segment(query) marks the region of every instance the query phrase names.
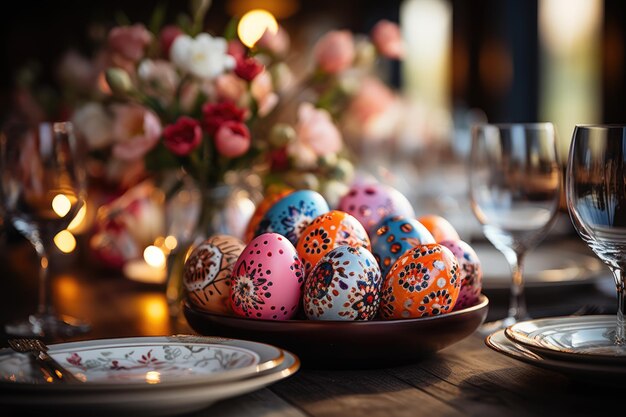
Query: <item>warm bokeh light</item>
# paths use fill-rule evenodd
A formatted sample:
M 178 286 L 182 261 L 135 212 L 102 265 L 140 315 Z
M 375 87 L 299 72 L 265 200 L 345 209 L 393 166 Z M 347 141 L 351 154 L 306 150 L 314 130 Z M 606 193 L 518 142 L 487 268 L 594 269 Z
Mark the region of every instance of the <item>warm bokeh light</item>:
M 177 247 L 178 243 L 176 237 L 169 235 L 171 236 L 167 236 L 164 241 L 164 245 L 167 249 L 171 251 L 175 249 Z
M 274 34 L 276 34 L 278 30 L 278 24 L 274 16 L 266 10 L 256 9 L 248 12 L 240 19 L 237 30 L 239 38 L 243 44 L 251 48 L 252 48 L 265 32 L 267 30 Z
M 170 326 L 167 302 L 165 294 L 159 293 L 142 295 L 138 301 L 139 309 L 139 329 L 142 335 L 157 335 L 166 334 L 171 331 Z
M 75 238 L 71 232 L 67 230 L 61 230 L 54 238 L 54 242 L 57 247 L 64 253 L 70 253 L 75 250 L 77 243 Z
M 74 218 L 68 226 L 67 229 L 72 232 L 76 232 L 80 230 L 86 218 L 87 208 L 87 204 L 85 203 L 79 210 Z
M 145 376 L 145 381 L 149 384 L 156 384 L 160 383 L 160 373 L 157 371 L 148 371 Z
M 557 54 L 565 53 L 577 47 L 580 42 L 584 42 L 588 37 L 592 35 L 602 18 L 602 7 L 600 2 L 596 2 L 585 0 L 541 0 L 539 3 L 539 28 L 542 39 L 547 47 Z
M 54 211 L 59 217 L 63 217 L 68 214 L 71 209 L 72 204 L 70 200 L 67 196 L 62 194 L 58 194 L 53 198 L 52 203 L 52 207 Z
M 163 267 L 166 261 L 165 255 L 161 249 L 152 245 L 147 247 L 144 251 L 143 255 L 146 262 L 149 265 L 156 268 Z

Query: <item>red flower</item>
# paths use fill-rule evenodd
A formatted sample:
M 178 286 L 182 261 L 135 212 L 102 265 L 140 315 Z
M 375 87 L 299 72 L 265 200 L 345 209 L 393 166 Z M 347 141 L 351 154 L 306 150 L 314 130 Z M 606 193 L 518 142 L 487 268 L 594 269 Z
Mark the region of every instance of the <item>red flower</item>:
M 202 131 L 199 122 L 187 116 L 180 116 L 175 124 L 169 125 L 164 129 L 164 145 L 173 153 L 179 156 L 186 156 L 200 145 L 202 138 Z
M 228 121 L 243 122 L 245 111 L 244 109 L 240 109 L 231 102 L 222 102 L 220 103 L 207 103 L 203 106 L 202 110 L 204 118 L 204 129 L 213 136 L 223 123 Z
M 286 148 L 284 146 L 283 148 L 275 149 L 270 152 L 270 156 L 271 166 L 272 171 L 283 171 L 289 168 L 289 161 Z
M 264 70 L 264 66 L 261 62 L 254 58 L 244 58 L 238 60 L 234 71 L 236 75 L 245 80 L 249 82 L 251 81 Z
M 215 144 L 218 152 L 222 155 L 231 158 L 237 157 L 243 155 L 250 148 L 250 133 L 246 125 L 241 122 L 233 121 L 226 121 L 219 128 L 215 136 Z
M 160 46 L 163 53 L 166 57 L 169 57 L 170 48 L 175 40 L 178 36 L 184 33 L 180 28 L 174 25 L 168 25 L 163 28 L 160 33 L 159 42 L 160 40 Z

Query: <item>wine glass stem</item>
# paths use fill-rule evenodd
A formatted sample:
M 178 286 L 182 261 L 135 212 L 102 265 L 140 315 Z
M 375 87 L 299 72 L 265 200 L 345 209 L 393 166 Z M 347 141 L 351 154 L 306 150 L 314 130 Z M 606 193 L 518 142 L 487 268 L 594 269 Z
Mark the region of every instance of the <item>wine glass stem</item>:
M 505 255 L 511 269 L 512 277 L 508 317 L 512 318 L 516 321 L 525 320 L 528 316 L 524 291 L 523 272 L 523 268 L 524 254 L 512 250 L 506 252 Z
M 51 300 L 51 296 L 49 274 L 49 260 L 48 253 L 41 239 L 34 239 L 33 244 L 39 259 L 39 288 L 38 307 L 37 311 L 39 315 L 48 315 L 53 314 L 53 310 Z
M 619 267 L 610 267 L 614 276 L 616 286 L 618 302 L 617 317 L 616 329 L 615 344 L 622 345 L 626 344 L 626 324 L 624 319 L 626 312 L 626 294 L 624 278 L 623 269 Z

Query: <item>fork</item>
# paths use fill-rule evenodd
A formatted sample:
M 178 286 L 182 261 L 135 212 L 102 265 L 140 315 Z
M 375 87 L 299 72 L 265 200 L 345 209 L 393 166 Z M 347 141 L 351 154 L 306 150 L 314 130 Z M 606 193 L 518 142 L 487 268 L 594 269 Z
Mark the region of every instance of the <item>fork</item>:
M 21 353 L 31 353 L 40 365 L 44 367 L 57 380 L 66 383 L 78 383 L 82 381 L 75 376 L 49 355 L 47 354 L 48 348 L 41 340 L 37 339 L 20 338 L 18 339 L 10 339 L 8 342 L 11 348 L 15 351 Z

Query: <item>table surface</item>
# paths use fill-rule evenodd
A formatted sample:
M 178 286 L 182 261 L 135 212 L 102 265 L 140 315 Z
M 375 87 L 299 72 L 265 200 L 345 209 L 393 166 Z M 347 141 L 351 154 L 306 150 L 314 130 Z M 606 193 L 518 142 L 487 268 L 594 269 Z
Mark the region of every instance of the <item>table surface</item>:
M 370 370 L 319 370 L 303 367 L 293 376 L 255 392 L 219 402 L 193 416 L 270 416 L 274 417 L 311 416 L 464 416 L 469 415 L 492 416 L 561 416 L 598 415 L 615 407 L 614 403 L 623 393 L 623 387 L 569 378 L 556 372 L 540 369 L 503 356 L 486 347 L 483 336 L 477 333 L 439 352 L 435 356 L 410 365 Z M 193 333 L 181 315 L 171 318 L 162 286 L 132 282 L 117 272 L 95 268 L 93 263 L 82 254 L 55 258 L 53 298 L 59 312 L 80 317 L 92 323 L 93 329 L 89 334 L 68 340 Z M 29 246 L 13 239 L 1 247 L 0 270 L 4 289 L 0 294 L 0 322 L 4 323 L 22 317 L 35 308 L 37 289 L 35 276 L 36 258 Z M 568 314 L 587 304 L 600 305 L 610 313 L 615 299 L 592 284 L 530 290 L 527 295 L 530 311 L 535 317 Z M 506 309 L 507 293 L 483 291 L 490 299 L 489 320 L 501 317 Z M 0 342 L 4 345 L 6 335 L 2 335 Z

